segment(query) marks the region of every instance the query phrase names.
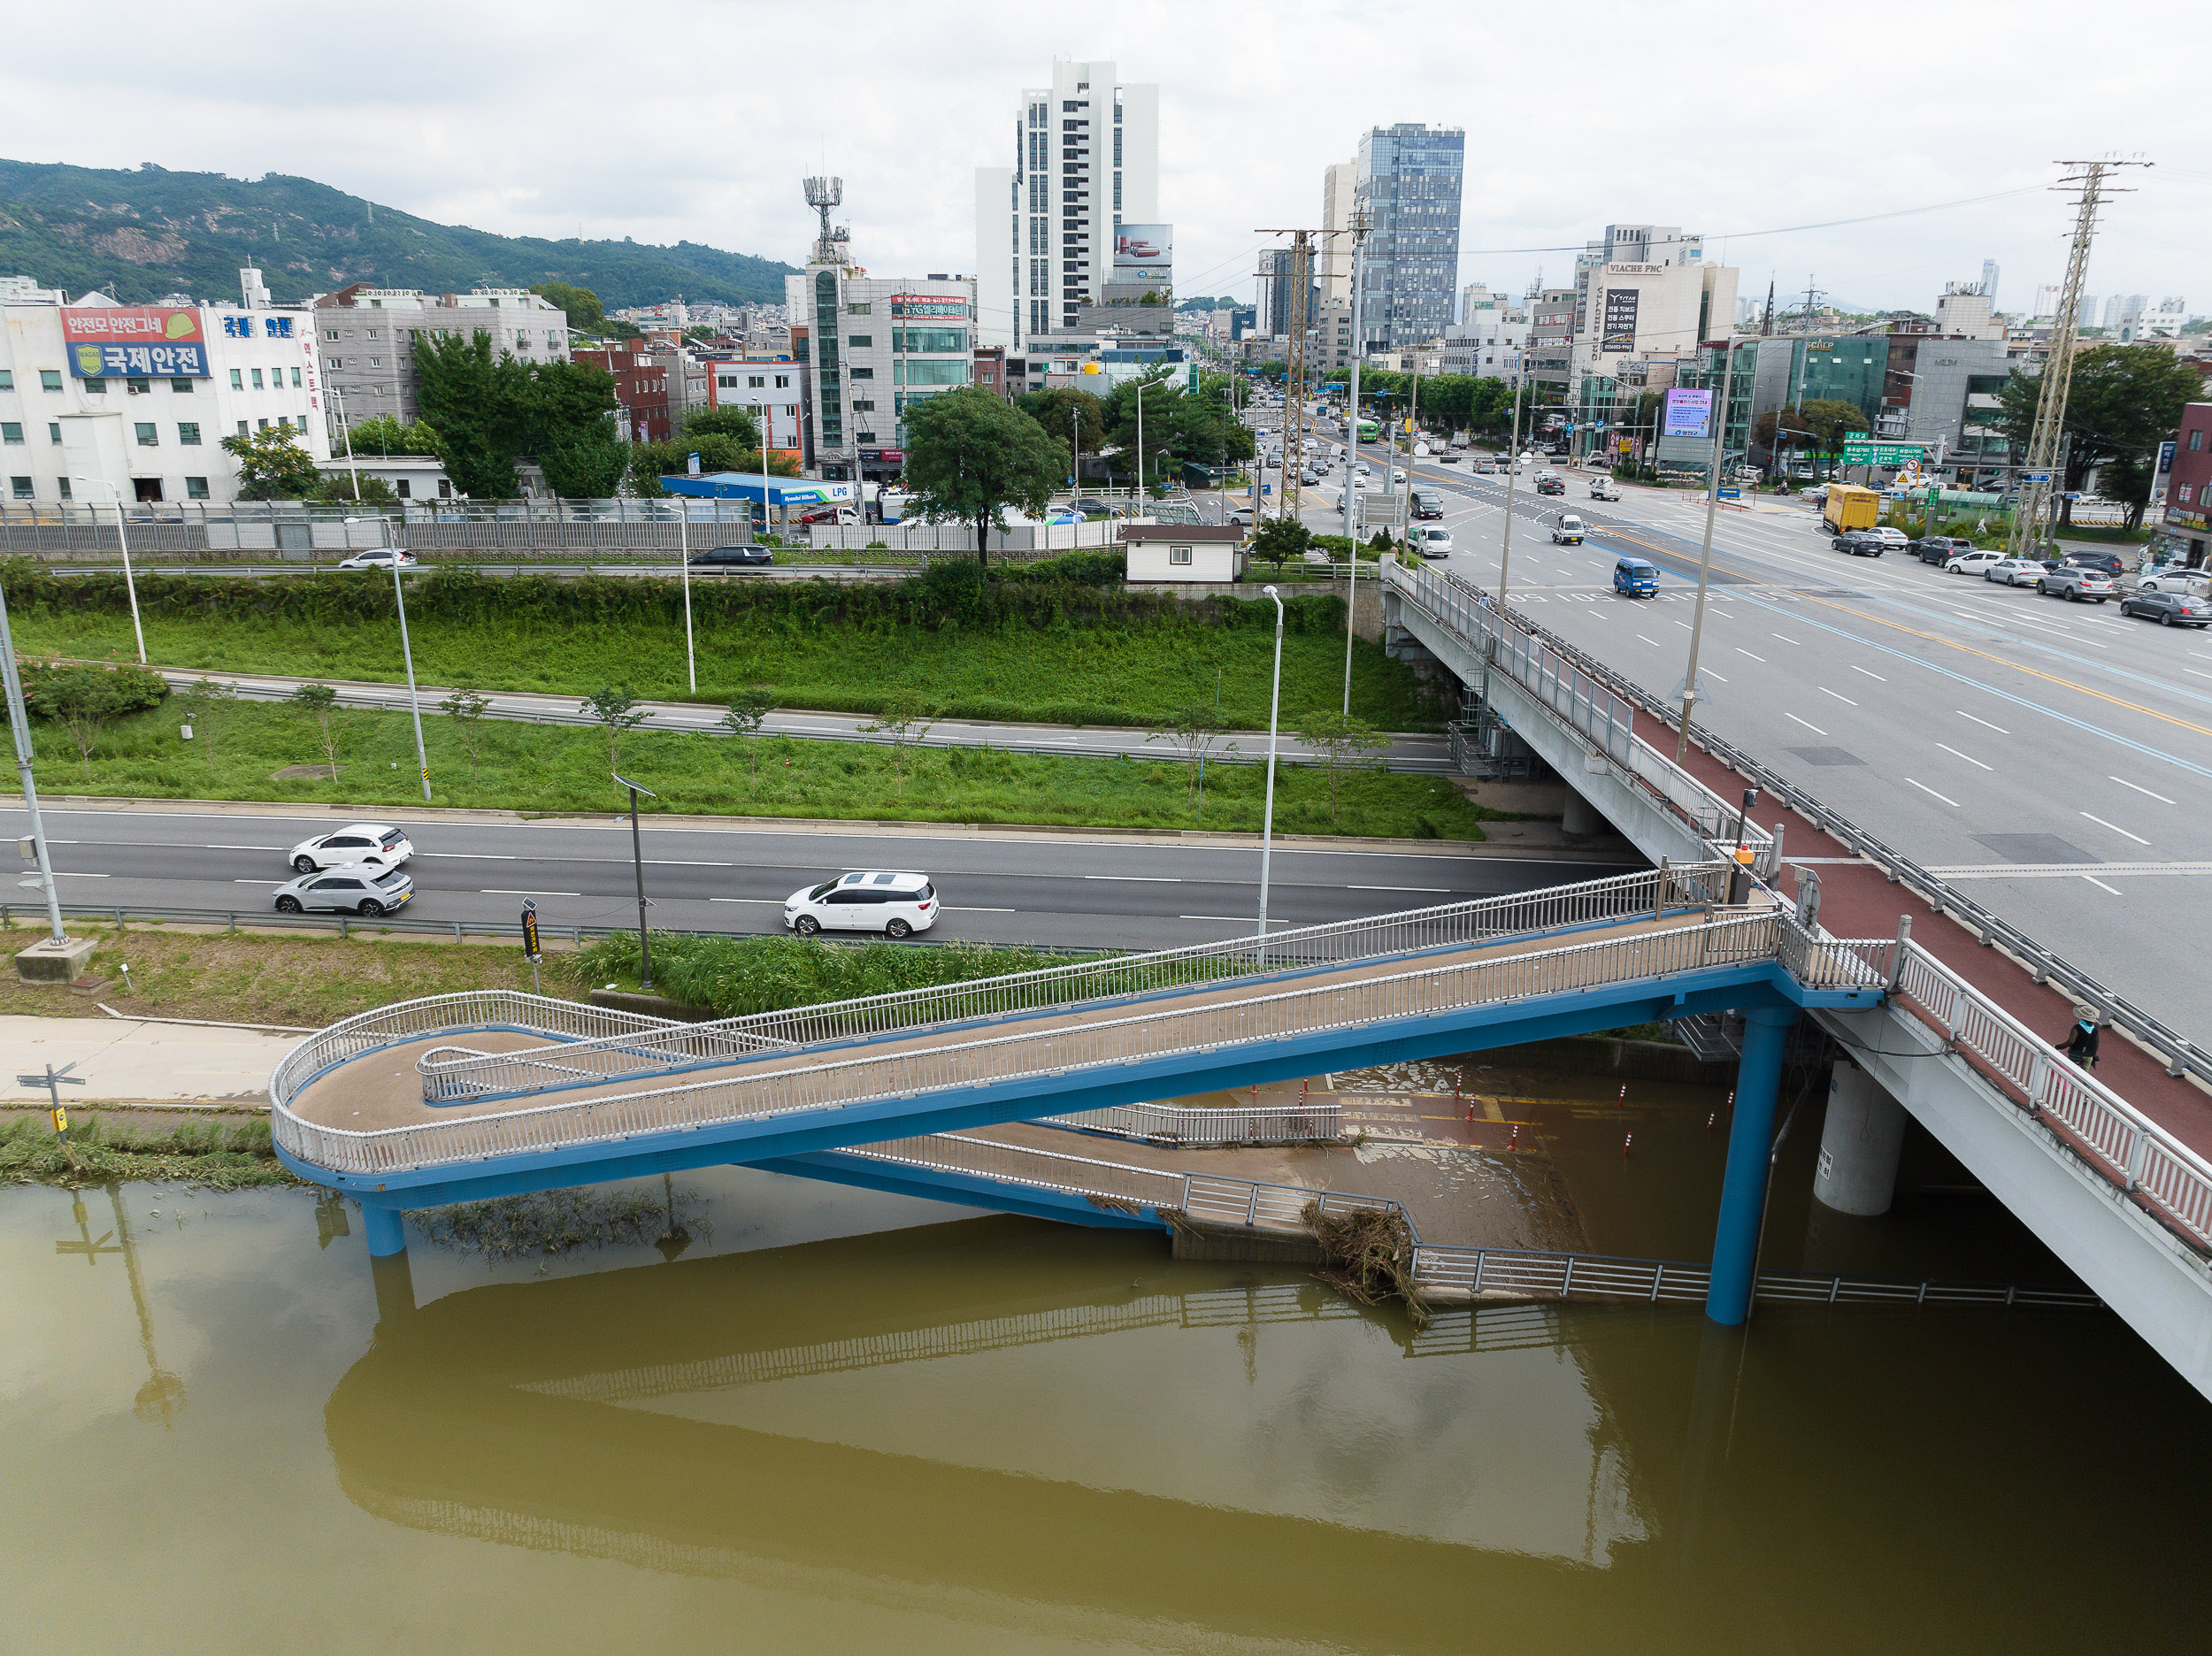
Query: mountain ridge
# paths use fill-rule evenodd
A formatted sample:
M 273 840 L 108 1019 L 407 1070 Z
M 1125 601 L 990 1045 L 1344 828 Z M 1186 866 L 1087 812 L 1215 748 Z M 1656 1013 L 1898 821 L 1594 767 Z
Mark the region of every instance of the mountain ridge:
M 557 280 L 593 289 L 609 310 L 672 299 L 722 303 L 781 303 L 787 264 L 686 241 L 671 245 L 506 236 L 419 218 L 307 179 L 273 172 L 250 181 L 219 173 L 174 172 L 146 162 L 134 171 L 0 160 L 0 273 L 19 273 L 73 295 L 96 288 L 126 303 L 147 303 L 178 290 L 205 302 L 237 299 L 239 267 L 257 264 L 276 301 L 291 303 L 357 281 L 434 292 L 463 292 L 477 285 L 525 287 Z

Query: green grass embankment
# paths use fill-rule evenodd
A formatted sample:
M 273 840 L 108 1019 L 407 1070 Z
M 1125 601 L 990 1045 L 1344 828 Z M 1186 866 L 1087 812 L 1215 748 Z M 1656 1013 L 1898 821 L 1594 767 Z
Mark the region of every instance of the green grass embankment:
M 908 748 L 902 761 L 885 745 L 772 737 L 758 740 L 757 774 L 735 740 L 705 733 L 630 731 L 620 742 L 622 771 L 658 793 L 660 812 L 732 816 L 1257 832 L 1263 821 L 1264 766 L 1214 763 L 1207 765 L 1202 813 L 1190 796 L 1188 771 L 1163 748 L 1158 760 L 1029 756 L 988 748 Z M 341 772 L 335 780 L 275 775 L 283 769 L 326 763 L 320 734 L 307 715 L 283 703 L 234 703 L 210 743 L 205 727 L 188 744 L 180 737 L 180 712 L 173 702 L 105 726 L 87 766 L 63 728 L 44 720 L 34 724 L 38 786 L 55 794 L 337 803 L 402 814 L 421 803 L 411 727 L 404 714 L 348 709 L 331 717 Z M 626 809 L 612 784 L 607 738 L 595 729 L 480 720 L 475 776 L 452 719 L 433 714 L 423 718 L 435 805 L 555 813 Z M 1325 775 L 1317 768 L 1279 766 L 1275 827 L 1279 832 L 1481 840 L 1484 812 L 1440 778 L 1369 771 L 1344 774 L 1333 820 Z M 1263 751 L 1263 740 L 1243 736 L 1244 751 Z

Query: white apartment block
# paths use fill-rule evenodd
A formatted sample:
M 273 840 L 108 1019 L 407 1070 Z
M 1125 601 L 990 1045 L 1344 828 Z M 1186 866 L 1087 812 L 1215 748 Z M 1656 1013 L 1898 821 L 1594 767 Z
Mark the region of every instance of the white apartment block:
M 768 360 L 712 360 L 708 363 L 711 406 L 739 406 L 751 412 L 760 426 L 764 448 L 802 453 L 806 443 L 802 423 L 804 409 L 800 364 L 790 357 Z
M 569 356 L 570 334 L 565 313 L 541 295 L 519 288 L 479 288 L 465 295 L 426 295 L 419 290 L 373 288 L 357 284 L 314 300 L 313 324 L 324 372 L 332 392 L 330 420 L 350 426 L 379 415 L 411 422 L 419 417 L 413 350 L 424 335 L 467 337 L 480 332 L 491 335 L 495 355 L 509 354 L 524 362 L 557 362 Z
M 1356 249 L 1352 228 L 1357 209 L 1358 167 L 1356 161 L 1328 165 L 1325 172 L 1321 235 L 1317 242 L 1315 263 L 1322 302 L 1342 301 L 1348 304 L 1351 297 Z
M 0 304 L 0 498 L 14 502 L 228 502 L 236 498 L 236 465 L 219 445 L 227 435 L 288 429 L 319 463 L 329 457 L 311 314 L 302 310 L 249 310 L 241 306 L 125 306 L 95 292 L 73 305 L 47 303 Z
M 977 168 L 977 325 L 980 343 L 1022 349 L 1054 333 L 1077 330 L 1084 306 L 1106 303 L 1120 225 L 1158 226 L 1158 90 L 1156 84 L 1119 84 L 1114 62 L 1055 60 L 1050 86 L 1025 90 L 1014 127 L 1014 165 Z

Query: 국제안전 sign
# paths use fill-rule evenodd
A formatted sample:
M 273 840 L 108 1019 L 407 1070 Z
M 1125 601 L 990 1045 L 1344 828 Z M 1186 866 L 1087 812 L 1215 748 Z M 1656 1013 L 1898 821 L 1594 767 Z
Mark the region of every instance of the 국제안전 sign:
M 179 308 L 116 306 L 60 310 L 63 336 L 71 374 L 78 379 L 209 377 L 205 340 L 198 310 Z

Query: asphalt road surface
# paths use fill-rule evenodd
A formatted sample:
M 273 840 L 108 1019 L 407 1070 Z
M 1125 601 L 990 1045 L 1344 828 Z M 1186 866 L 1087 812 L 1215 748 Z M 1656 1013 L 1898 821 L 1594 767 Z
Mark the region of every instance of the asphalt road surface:
M 1791 501 L 1718 510 L 1701 661 L 1699 720 L 2198 1040 L 2212 1039 L 2202 955 L 2212 898 L 2212 636 L 2119 616 L 2116 604 L 2072 604 L 1930 567 L 1899 552 L 1865 560 L 1833 551 L 1813 510 Z M 1509 602 L 1661 696 L 1674 694 L 1686 675 L 1704 504 L 1678 493 L 1629 487 L 1618 505 L 1590 501 L 1587 476 L 1563 467 L 1568 495 L 1533 497 L 1532 472 L 1514 491 Z M 1495 592 L 1506 520 L 1504 479 L 1423 463 L 1416 478 L 1447 494 L 1454 571 Z M 1612 594 L 1609 572 L 1621 554 L 1646 556 L 1661 569 L 1658 598 L 1639 602 Z M 1562 508 L 1583 516 L 1592 533 L 1580 547 L 1553 546 L 1548 528 Z
M 933 832 L 648 825 L 641 835 L 651 923 L 657 929 L 744 933 L 780 932 L 783 901 L 799 887 L 852 869 L 895 868 L 924 870 L 938 884 L 946 912 L 930 938 L 1089 947 L 1157 948 L 1225 939 L 1256 929 L 1260 857 L 1256 845 L 1148 844 L 1046 834 L 938 834 Z M 326 809 L 280 815 L 207 808 L 118 810 L 63 807 L 43 811 L 65 902 L 165 908 L 267 910 L 295 843 L 353 819 Z M 403 913 L 412 921 L 515 922 L 525 897 L 535 899 L 543 927 L 634 925 L 637 908 L 628 824 L 464 824 L 391 813 L 376 818 L 407 828 L 417 851 L 408 870 L 418 893 Z M 1331 922 L 1619 874 L 1624 863 L 1363 847 L 1277 847 L 1271 868 L 1270 929 Z M 0 810 L 11 835 L 27 832 L 25 811 Z M 13 891 L 24 911 L 40 901 L 35 893 Z

